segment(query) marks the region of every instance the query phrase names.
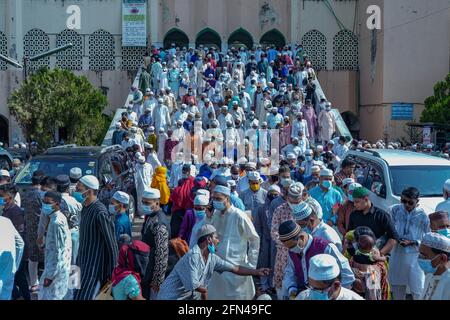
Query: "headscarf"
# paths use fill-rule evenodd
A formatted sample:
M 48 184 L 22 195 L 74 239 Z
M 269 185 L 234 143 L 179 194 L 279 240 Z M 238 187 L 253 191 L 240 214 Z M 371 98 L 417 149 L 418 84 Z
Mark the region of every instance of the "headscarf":
M 153 176 L 151 184 L 151 188 L 154 188 L 159 190 L 161 195 L 160 202 L 162 205 L 166 205 L 169 201 L 170 195 L 170 190 L 167 183 L 167 168 L 165 167 L 160 166 L 155 169 L 155 172 Z
M 125 244 L 121 247 L 119 251 L 118 262 L 117 266 L 114 268 L 112 275 L 112 287 L 116 286 L 118 283 L 129 275 L 133 275 L 136 279 L 139 284 L 140 282 L 140 275 L 135 269 L 135 265 L 134 256 L 131 249 L 130 250 L 130 245 Z M 139 246 L 143 245 L 147 246 L 148 250 L 149 250 L 148 246 L 140 241 L 132 242 Z
M 175 188 L 170 197 L 173 204 L 173 210 L 175 211 L 183 209 L 183 210 L 192 209 L 193 207 L 193 200 L 191 196 L 191 192 L 194 187 L 194 177 L 190 176 L 186 179 L 180 180 L 181 184 Z

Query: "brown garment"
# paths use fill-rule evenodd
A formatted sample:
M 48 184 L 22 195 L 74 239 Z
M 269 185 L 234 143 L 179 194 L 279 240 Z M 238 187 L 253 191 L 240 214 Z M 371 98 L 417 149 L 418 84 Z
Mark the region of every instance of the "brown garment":
M 345 236 L 345 234 L 349 231 L 348 228 L 350 216 L 353 210 L 354 210 L 354 205 L 352 201 L 346 200 L 344 204 L 338 208 L 338 213 L 337 226 L 340 233 Z

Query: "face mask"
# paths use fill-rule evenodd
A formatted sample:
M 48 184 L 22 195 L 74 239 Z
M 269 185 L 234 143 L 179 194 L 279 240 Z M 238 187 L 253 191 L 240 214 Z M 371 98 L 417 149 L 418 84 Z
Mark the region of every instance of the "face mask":
M 216 251 L 215 246 L 213 244 L 209 244 L 208 247 L 209 252 L 212 254 L 214 254 Z
M 296 246 L 288 250 L 291 252 L 297 254 L 302 254 L 303 250 L 303 248 L 300 248 L 297 244 Z
M 108 210 L 109 208 L 109 213 L 115 215 L 113 214 L 117 214 L 116 213 L 115 205 L 111 204 L 110 203 Z
M 313 158 L 313 157 L 309 155 L 305 157 L 307 158 L 306 159 L 307 161 L 311 161 Z
M 224 211 L 226 208 L 225 203 L 220 201 L 213 201 L 213 206 L 216 210 L 220 211 Z
M 446 228 L 448 229 L 442 229 L 437 231 L 437 233 L 438 233 L 448 238 L 450 238 L 450 228 Z
M 324 180 L 326 181 L 322 181 L 321 186 L 327 189 L 330 189 L 332 186 L 332 182 L 328 180 Z
M 142 208 L 144 215 L 148 216 L 152 214 L 153 213 L 151 207 L 147 205 L 142 205 Z
M 51 214 L 53 211 L 52 205 L 50 204 L 43 203 L 42 205 L 42 209 L 41 211 L 43 214 L 47 216 Z
M 182 175 L 182 179 L 186 179 L 190 176 L 188 174 L 184 173 Z
M 4 198 L 0 198 L 0 207 L 3 207 L 5 205 L 5 201 Z
M 83 203 L 85 199 L 83 196 L 84 193 L 79 192 L 75 191 L 73 194 L 73 196 L 75 199 L 76 200 L 80 203 Z
M 317 183 L 318 181 L 319 183 L 319 178 L 313 178 L 312 181 Z
M 237 174 L 232 174 L 231 176 L 233 180 L 237 180 L 239 177 L 239 175 Z
M 250 184 L 250 189 L 255 192 L 259 191 L 260 189 L 260 185 L 258 184 L 252 184 L 251 186 Z
M 194 210 L 196 217 L 201 220 L 205 217 L 206 213 L 206 211 L 204 210 L 202 211 Z
M 420 267 L 424 272 L 424 273 L 428 273 L 433 274 L 436 272 L 437 268 L 433 267 L 432 264 L 432 260 L 422 259 L 419 258 L 418 261 L 418 263 Z
M 328 293 L 328 291 L 322 292 L 324 291 L 310 290 L 310 299 L 313 300 L 330 300 Z

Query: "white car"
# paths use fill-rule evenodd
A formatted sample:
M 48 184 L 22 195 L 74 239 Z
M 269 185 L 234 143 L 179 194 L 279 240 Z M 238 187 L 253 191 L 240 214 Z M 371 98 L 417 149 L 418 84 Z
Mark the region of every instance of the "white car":
M 436 205 L 443 201 L 443 186 L 445 181 L 450 178 L 450 161 L 446 159 L 419 153 L 399 150 L 381 149 L 369 150 L 360 149 L 348 151 L 344 158 L 353 160 L 357 164 L 355 176 L 358 182 L 371 191 L 370 199 L 375 206 L 387 212 L 391 206 L 400 203 L 400 196 L 402 191 L 408 187 L 416 187 L 420 193 L 420 198 L 419 205 L 428 214 L 435 212 Z

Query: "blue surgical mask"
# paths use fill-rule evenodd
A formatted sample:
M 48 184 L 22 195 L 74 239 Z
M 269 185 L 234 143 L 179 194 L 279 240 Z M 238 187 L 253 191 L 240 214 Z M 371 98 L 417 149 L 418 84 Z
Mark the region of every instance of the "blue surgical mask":
M 313 230 L 312 231 L 309 227 L 305 227 L 307 228 L 304 228 L 305 232 L 306 232 L 311 235 Z
M 313 158 L 313 157 L 309 155 L 305 157 L 307 161 L 311 161 Z
M 151 207 L 147 205 L 142 205 L 142 208 L 144 215 L 151 215 L 153 213 Z
M 3 197 L 2 199 L 0 196 L 0 206 L 4 206 L 5 205 L 5 201 Z
M 213 201 L 213 206 L 216 210 L 220 211 L 224 211 L 226 208 L 225 203 L 220 201 Z
M 41 212 L 45 215 L 47 216 L 49 215 L 54 211 L 51 204 L 42 203 L 44 204 L 42 204 L 42 208 Z
M 74 193 L 73 191 L 73 196 L 75 199 L 76 200 L 80 203 L 83 203 L 85 199 L 84 199 L 83 195 L 84 193 L 76 191 Z
M 329 296 L 328 291 L 319 291 L 310 289 L 310 299 L 313 300 L 330 300 Z
M 437 230 L 437 234 L 438 233 L 448 238 L 450 238 L 450 228 L 446 228 L 446 229 Z
M 212 254 L 214 254 L 216 251 L 216 249 L 214 245 L 213 244 L 209 244 L 208 247 L 209 252 Z
M 115 215 L 113 214 L 117 214 L 116 213 L 115 205 L 111 204 L 110 203 L 108 210 L 109 208 L 109 213 Z
M 321 185 L 323 185 L 321 186 L 327 189 L 330 189 L 332 186 L 332 182 L 328 180 L 324 180 L 326 181 L 322 181 Z
M 200 211 L 196 210 L 194 210 L 196 217 L 201 220 L 205 217 L 206 213 L 206 211 L 204 210 Z
M 433 267 L 432 264 L 432 260 L 418 258 L 418 263 L 420 267 L 424 272 L 424 273 L 429 274 L 433 274 L 436 272 L 437 268 Z
M 293 204 L 289 203 L 289 207 L 290 207 L 293 213 L 297 213 L 300 212 L 301 209 L 303 205 L 302 206 L 302 202 L 301 202 L 297 204 Z
M 41 201 L 43 200 L 46 192 L 47 191 L 39 190 L 39 193 Z

